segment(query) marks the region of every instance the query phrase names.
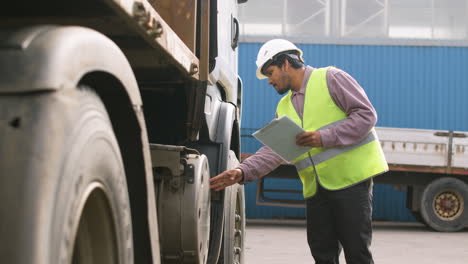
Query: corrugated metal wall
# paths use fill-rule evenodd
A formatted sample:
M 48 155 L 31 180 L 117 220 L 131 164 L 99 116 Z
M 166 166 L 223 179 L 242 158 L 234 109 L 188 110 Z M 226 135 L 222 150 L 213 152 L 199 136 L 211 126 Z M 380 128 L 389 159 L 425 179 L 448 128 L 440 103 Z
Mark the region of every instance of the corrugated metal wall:
M 468 73 L 468 48 L 458 47 L 375 46 L 353 45 L 326 45 L 304 44 L 298 46 L 303 50 L 306 64 L 316 67 L 320 67 L 332 65 L 343 69 L 352 75 L 363 87 L 377 110 L 379 117 L 378 126 L 468 131 Z M 243 153 L 253 153 L 262 145 L 250 136 L 255 131 L 273 118 L 277 103 L 281 97 L 264 81 L 257 80 L 255 76 L 255 62 L 260 43 L 241 43 L 239 50 L 239 73 L 243 81 L 243 109 L 241 129 Z M 414 220 L 405 206 L 405 193 L 394 191 L 391 186 L 376 185 L 374 189 L 374 219 L 398 221 L 410 221 Z M 246 209 L 248 218 L 304 217 L 304 209 L 298 209 L 255 206 L 256 183 L 246 185 Z

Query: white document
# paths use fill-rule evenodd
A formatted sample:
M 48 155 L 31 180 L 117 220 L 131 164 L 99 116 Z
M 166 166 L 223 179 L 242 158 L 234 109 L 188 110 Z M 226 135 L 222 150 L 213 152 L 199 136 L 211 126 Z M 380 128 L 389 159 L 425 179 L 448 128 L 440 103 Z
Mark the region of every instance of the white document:
M 298 125 L 291 119 L 288 116 L 284 115 L 279 118 L 273 120 L 257 131 L 252 134 L 258 140 L 269 147 L 275 152 L 280 155 L 283 159 L 287 161 L 291 161 L 310 150 L 310 147 L 305 147 L 296 145 L 296 135 L 306 131 Z

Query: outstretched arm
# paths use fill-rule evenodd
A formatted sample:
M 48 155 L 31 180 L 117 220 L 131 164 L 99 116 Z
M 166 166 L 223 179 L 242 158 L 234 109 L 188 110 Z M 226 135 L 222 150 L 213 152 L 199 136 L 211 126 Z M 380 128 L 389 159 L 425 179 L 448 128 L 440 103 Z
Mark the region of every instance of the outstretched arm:
M 286 162 L 278 155 L 274 152 L 267 146 L 262 146 L 256 153 L 245 160 L 240 164 L 238 168 L 232 170 L 228 170 L 210 179 L 211 188 L 217 191 L 224 189 L 224 188 L 234 184 L 239 183 L 243 184 L 254 181 L 264 176 L 272 171 L 276 168 L 281 164 Z

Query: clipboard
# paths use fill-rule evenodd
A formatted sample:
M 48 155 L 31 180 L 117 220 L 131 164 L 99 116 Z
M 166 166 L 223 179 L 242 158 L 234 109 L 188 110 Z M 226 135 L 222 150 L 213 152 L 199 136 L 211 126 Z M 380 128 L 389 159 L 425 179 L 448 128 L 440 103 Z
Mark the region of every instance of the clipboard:
M 269 147 L 286 161 L 291 161 L 310 150 L 310 147 L 296 145 L 296 135 L 306 131 L 294 122 L 294 121 L 284 114 L 283 116 L 273 120 L 267 124 L 263 127 L 252 134 L 255 138 L 265 145 Z

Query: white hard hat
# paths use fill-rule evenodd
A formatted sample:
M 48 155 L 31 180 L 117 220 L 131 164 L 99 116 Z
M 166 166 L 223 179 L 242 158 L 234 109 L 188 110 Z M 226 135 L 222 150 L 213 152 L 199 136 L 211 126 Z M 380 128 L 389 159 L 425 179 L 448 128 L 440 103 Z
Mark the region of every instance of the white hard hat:
M 268 78 L 261 71 L 264 65 L 268 62 L 273 59 L 275 55 L 288 51 L 297 51 L 300 59 L 302 62 L 303 60 L 302 56 L 303 52 L 298 47 L 291 42 L 287 40 L 281 39 L 272 39 L 263 44 L 258 53 L 256 63 L 257 66 L 256 75 L 258 79 L 263 79 Z

